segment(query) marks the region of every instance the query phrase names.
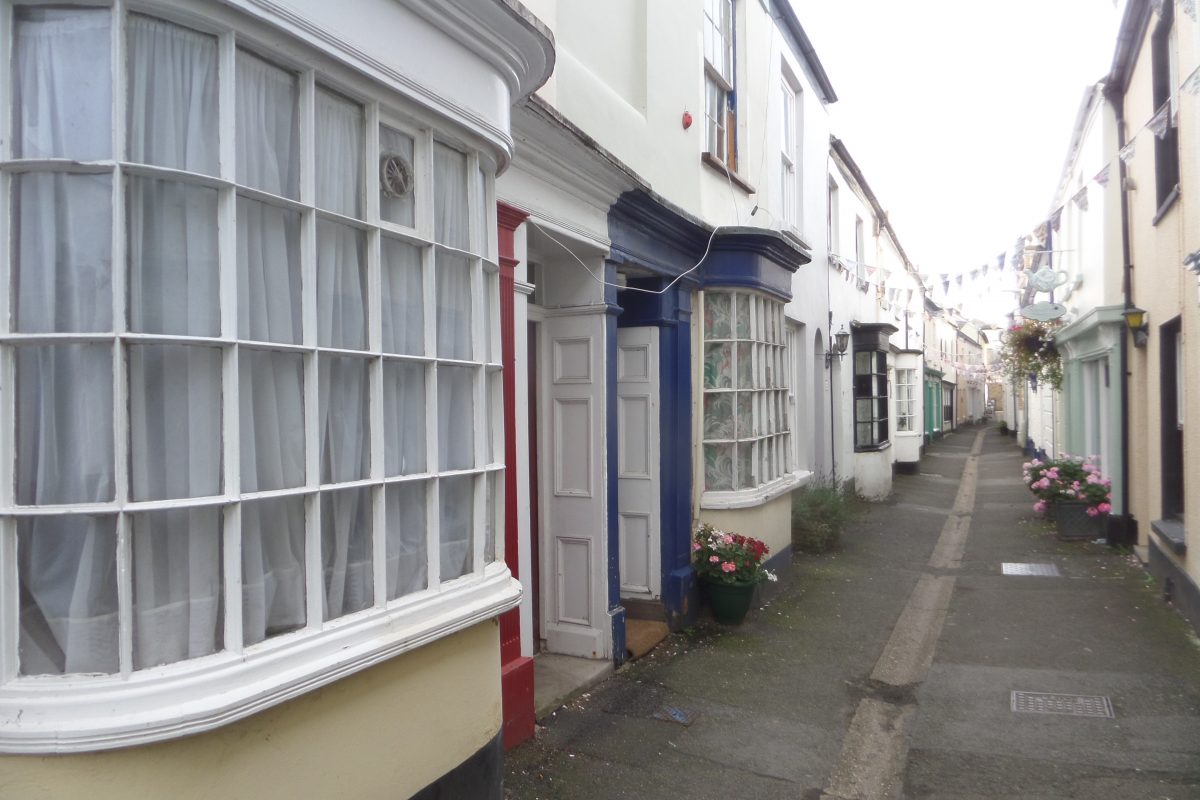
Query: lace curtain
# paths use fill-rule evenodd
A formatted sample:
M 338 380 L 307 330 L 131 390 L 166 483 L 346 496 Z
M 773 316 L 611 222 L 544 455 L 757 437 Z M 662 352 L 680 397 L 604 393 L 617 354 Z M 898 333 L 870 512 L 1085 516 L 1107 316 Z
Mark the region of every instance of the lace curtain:
M 366 234 L 360 228 L 320 215 L 316 223 L 316 337 L 319 347 L 337 349 L 317 356 L 318 406 L 304 408 L 305 355 L 278 347 L 303 343 L 300 212 L 247 196 L 236 197 L 237 307 L 221 309 L 218 281 L 218 191 L 191 181 L 125 175 L 125 264 L 112 264 L 112 176 L 45 171 L 14 175 L 14 323 L 17 331 L 99 335 L 93 342 L 16 346 L 17 501 L 21 506 L 113 502 L 122 484 L 130 501 L 180 500 L 294 488 L 305 485 L 305 426 L 317 428 L 319 481 L 332 484 L 369 478 L 371 442 L 383 447 L 386 476 L 476 468 L 473 419 L 480 367 L 383 359 L 383 431 L 370 430 Z M 110 673 L 120 670 L 116 514 L 31 515 L 18 520 L 21 674 Z M 14 150 L 19 158 L 111 159 L 110 10 L 17 7 L 14 12 Z M 128 514 L 134 670 L 205 655 L 225 648 L 222 567 L 223 504 Z M 147 17 L 130 14 L 126 42 L 127 160 L 213 176 L 219 171 L 217 38 Z M 305 498 L 279 497 L 240 504 L 243 640 L 248 645 L 307 624 Z M 422 250 L 385 237 L 381 252 L 384 353 L 472 361 L 472 261 L 450 251 L 434 256 L 437 349 L 425 353 Z M 236 181 L 265 193 L 298 200 L 300 169 L 299 88 L 295 76 L 240 50 L 235 75 Z M 349 487 L 319 494 L 323 616 L 328 620 L 374 604 L 371 488 Z M 319 88 L 315 104 L 316 204 L 322 211 L 363 219 L 365 118 L 361 105 Z M 426 507 L 434 483 L 422 480 L 384 488 L 387 598 L 426 588 Z M 471 571 L 476 475 L 439 478 L 442 579 Z M 467 157 L 439 143 L 434 150 L 434 227 L 439 244 L 469 249 Z M 222 334 L 222 313 L 237 314 L 240 486 L 225 487 L 222 441 L 223 350 L 202 340 Z M 113 269 L 125 270 L 128 331 L 183 339 L 113 344 Z M 115 375 L 128 385 L 128 462 L 118 463 L 113 399 Z M 427 380 L 433 380 L 440 423 L 426 433 Z M 438 436 L 440 463 L 427 464 L 426 435 Z

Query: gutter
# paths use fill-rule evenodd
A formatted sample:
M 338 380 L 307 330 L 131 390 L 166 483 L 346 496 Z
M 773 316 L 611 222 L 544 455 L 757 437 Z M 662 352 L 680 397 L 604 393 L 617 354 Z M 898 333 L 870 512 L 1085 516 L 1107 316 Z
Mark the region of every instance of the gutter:
M 803 58 L 812 74 L 813 80 L 826 103 L 834 103 L 838 101 L 836 93 L 811 41 L 804 30 L 789 0 L 776 0 L 771 4 L 779 13 L 779 18 L 787 30 L 795 39 Z
M 1129 335 L 1122 329 L 1120 348 L 1121 364 L 1120 387 L 1121 422 L 1120 434 L 1121 450 L 1120 468 L 1121 474 L 1121 491 L 1122 529 L 1117 541 L 1136 545 L 1136 524 L 1131 513 L 1130 482 L 1130 470 L 1129 377 Z M 1128 193 L 1125 188 L 1127 167 L 1123 160 L 1117 158 L 1120 200 L 1124 309 L 1133 308 L 1131 248 L 1129 230 L 1129 210 Z M 1108 101 L 1113 105 L 1118 136 L 1118 152 L 1126 146 L 1126 123 L 1123 106 L 1123 90 L 1118 83 L 1110 83 L 1105 93 Z M 1109 542 L 1113 543 L 1110 529 Z

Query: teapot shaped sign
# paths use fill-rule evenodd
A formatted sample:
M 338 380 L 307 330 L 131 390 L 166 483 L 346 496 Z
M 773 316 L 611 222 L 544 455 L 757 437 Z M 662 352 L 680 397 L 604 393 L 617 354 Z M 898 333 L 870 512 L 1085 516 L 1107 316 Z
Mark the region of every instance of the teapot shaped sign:
M 1043 267 L 1029 277 L 1029 282 L 1030 286 L 1039 292 L 1051 292 L 1058 287 L 1066 283 L 1070 279 L 1065 271 L 1056 271 L 1048 267 Z
M 1070 279 L 1065 271 L 1056 271 L 1048 267 L 1043 267 L 1029 277 L 1029 285 L 1037 292 L 1050 292 L 1066 283 Z M 1065 306 L 1052 302 L 1038 302 L 1021 308 L 1021 315 L 1028 319 L 1043 321 L 1048 321 L 1061 318 L 1065 315 L 1067 310 Z

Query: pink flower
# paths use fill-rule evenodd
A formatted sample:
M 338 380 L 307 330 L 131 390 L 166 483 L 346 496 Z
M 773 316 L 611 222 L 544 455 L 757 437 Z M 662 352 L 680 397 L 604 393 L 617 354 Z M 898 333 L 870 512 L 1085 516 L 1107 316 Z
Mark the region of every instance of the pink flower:
M 728 534 L 723 537 L 723 543 L 728 545 L 733 543 L 733 536 Z
M 716 563 L 720 561 L 720 557 L 716 555 L 712 555 L 709 559 L 710 564 L 711 563 Z
M 1097 508 L 1100 513 L 1109 513 L 1111 510 L 1111 504 L 1107 502 L 1103 502 L 1098 504 Z
M 737 567 L 733 562 L 724 562 L 721 566 L 722 572 L 729 573 L 735 571 Z
M 1091 506 L 1087 508 L 1086 513 L 1091 517 L 1095 517 L 1099 515 L 1100 511 L 1095 506 Z
M 692 551 L 694 552 L 698 551 L 703 548 L 702 547 L 699 542 L 693 542 L 692 545 Z
M 1040 514 L 1045 512 L 1047 508 L 1047 504 L 1044 500 L 1039 500 L 1033 505 L 1033 509 L 1035 512 Z

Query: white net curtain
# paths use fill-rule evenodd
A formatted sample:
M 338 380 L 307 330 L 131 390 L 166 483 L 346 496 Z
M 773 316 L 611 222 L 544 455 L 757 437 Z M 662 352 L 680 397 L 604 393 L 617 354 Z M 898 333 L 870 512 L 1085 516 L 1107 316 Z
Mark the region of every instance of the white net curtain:
M 214 36 L 136 14 L 126 17 L 126 154 L 112 153 L 111 10 L 17 7 L 13 49 L 14 157 L 128 162 L 180 171 L 170 178 L 129 167 L 123 172 L 126 264 L 112 264 L 113 170 L 23 171 L 12 176 L 14 333 L 78 335 L 63 343 L 36 340 L 16 346 L 16 503 L 21 506 L 188 501 L 177 508 L 18 516 L 17 523 L 20 583 L 20 671 L 24 675 L 119 672 L 118 519 L 126 519 L 132 588 L 133 670 L 210 654 L 224 648 L 222 540 L 229 506 L 219 498 L 306 486 L 306 431 L 315 425 L 320 486 L 380 478 L 372 473 L 372 446 L 384 447 L 383 477 L 483 468 L 474 438 L 479 366 L 374 358 L 391 354 L 478 362 L 471 311 L 479 264 L 465 253 L 436 252 L 432 309 L 422 304 L 427 248 L 381 236 L 382 354 L 369 352 L 368 224 L 349 224 L 365 218 L 365 116 L 363 106 L 318 86 L 315 97 L 315 211 L 301 210 L 300 88 L 298 77 L 240 48 L 235 59 L 236 185 L 297 203 L 273 202 L 256 193 L 236 192 L 236 307 L 220 300 L 220 190 L 202 179 L 220 174 L 218 43 Z M 373 492 L 381 491 L 386 527 L 384 562 L 388 600 L 427 587 L 428 501 L 440 496 L 441 579 L 471 572 L 476 473 L 374 486 L 331 487 L 311 496 L 320 506 L 321 607 L 326 620 L 373 606 Z M 297 493 L 240 501 L 241 632 L 246 645 L 307 626 L 306 495 Z M 436 143 L 433 148 L 435 240 L 469 252 L 468 156 Z M 225 486 L 222 408 L 232 379 L 237 381 L 239 486 Z M 315 331 L 305 331 L 302 245 L 303 213 L 315 214 Z M 437 396 L 438 464 L 427 464 L 427 397 Z M 114 382 L 128 387 L 128 431 L 114 428 Z M 382 381 L 383 431 L 371 431 L 371 381 Z M 317 369 L 317 407 L 305 407 L 306 377 Z M 436 353 L 427 353 L 425 317 L 435 313 Z M 413 153 L 412 138 L 389 130 L 392 148 Z M 225 316 L 236 321 L 236 349 L 222 338 Z M 411 199 L 388 212 L 412 225 Z M 315 356 L 300 347 L 315 334 Z

